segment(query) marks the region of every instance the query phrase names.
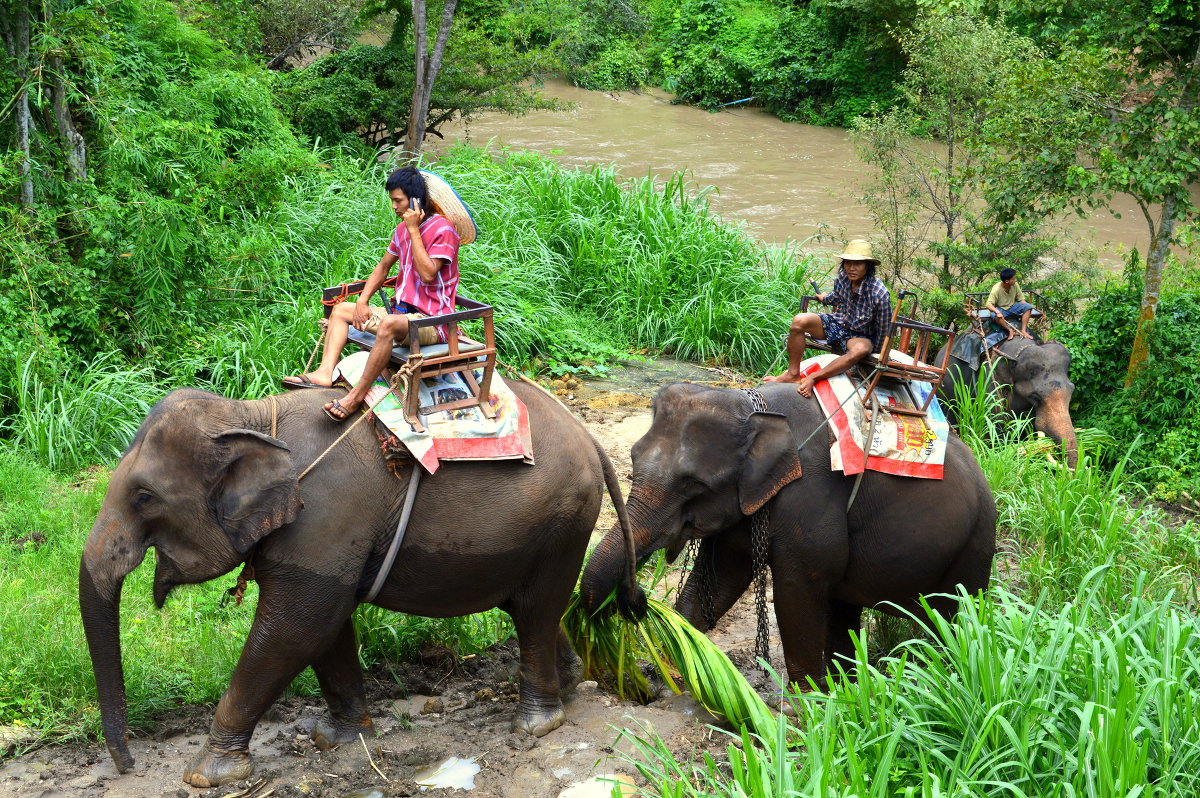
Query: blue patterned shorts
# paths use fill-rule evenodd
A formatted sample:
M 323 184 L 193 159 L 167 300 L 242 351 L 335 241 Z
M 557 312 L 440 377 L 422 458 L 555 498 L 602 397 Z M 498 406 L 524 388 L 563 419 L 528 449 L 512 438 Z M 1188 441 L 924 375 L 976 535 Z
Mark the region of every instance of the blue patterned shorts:
M 845 342 L 849 339 L 857 336 L 844 327 L 833 314 L 821 313 L 818 314 L 825 332 L 825 340 L 837 353 L 845 353 L 846 349 Z

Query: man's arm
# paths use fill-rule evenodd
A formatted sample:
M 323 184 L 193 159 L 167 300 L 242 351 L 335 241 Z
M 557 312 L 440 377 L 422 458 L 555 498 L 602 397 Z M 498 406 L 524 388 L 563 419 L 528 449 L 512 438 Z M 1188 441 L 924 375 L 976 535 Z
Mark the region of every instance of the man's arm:
M 369 304 L 371 296 L 381 287 L 393 265 L 397 262 L 398 258 L 389 252 L 385 252 L 366 280 L 363 291 L 359 294 L 356 303 L 353 324 L 356 329 L 361 329 L 363 325 L 371 315 Z

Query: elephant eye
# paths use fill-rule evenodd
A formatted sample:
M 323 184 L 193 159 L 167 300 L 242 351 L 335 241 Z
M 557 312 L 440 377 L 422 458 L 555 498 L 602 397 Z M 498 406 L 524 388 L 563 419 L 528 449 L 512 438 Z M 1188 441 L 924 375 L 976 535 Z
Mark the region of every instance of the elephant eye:
M 149 491 L 142 489 L 144 490 L 139 490 L 134 494 L 133 501 L 134 507 L 140 509 L 146 506 L 154 497 Z

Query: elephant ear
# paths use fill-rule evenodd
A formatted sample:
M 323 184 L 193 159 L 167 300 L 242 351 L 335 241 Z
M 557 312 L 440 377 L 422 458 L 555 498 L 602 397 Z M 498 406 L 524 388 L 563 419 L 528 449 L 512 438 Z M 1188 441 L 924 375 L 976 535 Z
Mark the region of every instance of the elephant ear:
M 802 476 L 802 470 L 795 442 L 785 416 L 777 413 L 765 412 L 753 412 L 749 418 L 752 438 L 743 461 L 738 481 L 738 495 L 742 513 L 750 515 L 757 511 L 783 487 Z
M 223 454 L 221 472 L 212 490 L 209 501 L 218 522 L 239 553 L 244 553 L 269 532 L 294 520 L 303 506 L 296 473 L 289 454 L 290 450 L 282 441 L 256 431 L 245 429 L 231 429 L 216 436 L 215 442 Z

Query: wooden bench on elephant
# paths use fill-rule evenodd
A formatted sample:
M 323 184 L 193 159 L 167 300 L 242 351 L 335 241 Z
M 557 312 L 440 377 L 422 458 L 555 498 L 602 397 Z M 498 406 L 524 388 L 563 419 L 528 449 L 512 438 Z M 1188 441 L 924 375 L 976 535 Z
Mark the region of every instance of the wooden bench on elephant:
M 395 367 L 412 366 L 414 386 L 420 379 L 459 372 L 471 392 L 470 396 L 419 406 L 420 395 L 418 390 L 409 390 L 404 397 L 405 420 L 419 432 L 425 429 L 418 416 L 438 412 L 478 406 L 488 419 L 495 416 L 489 400 L 496 361 L 492 306 L 458 295 L 455 306 L 463 309 L 452 313 L 410 320 L 410 341 L 393 347 L 390 362 Z M 335 306 L 350 297 L 361 293 L 365 287 L 365 280 L 323 289 L 324 318 L 329 318 Z M 443 326 L 448 328 L 448 343 L 420 345 L 418 330 L 424 327 Z M 376 335 L 350 327 L 348 333 L 349 342 L 363 349 L 370 349 L 375 345 Z M 462 334 L 459 325 L 472 319 L 481 322 L 483 342 L 477 341 Z M 384 288 L 395 288 L 395 278 L 389 278 L 378 291 L 389 311 L 395 306 Z M 477 381 L 474 372 L 481 369 L 483 373 Z
M 912 407 L 896 405 L 888 408 L 888 412 L 925 417 L 929 403 L 939 388 L 949 364 L 949 353 L 955 334 L 952 330 L 936 327 L 899 314 L 907 298 L 913 299 L 909 313 L 915 315 L 919 302 L 917 295 L 907 291 L 901 291 L 895 303 L 887 334 L 879 354 L 872 353 L 856 364 L 867 390 L 859 395 L 864 405 L 869 404 L 871 397 L 882 379 L 908 383 L 914 381 L 931 383 L 931 391 L 919 404 L 914 400 Z M 930 352 L 933 335 L 945 336 L 946 348 L 940 363 L 931 363 Z M 807 346 L 829 352 L 834 351 L 827 341 L 807 337 Z M 820 301 L 814 296 L 802 296 L 800 312 L 807 312 L 809 301 Z M 893 352 L 908 356 L 904 360 L 893 357 Z

